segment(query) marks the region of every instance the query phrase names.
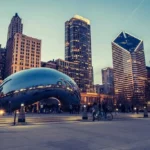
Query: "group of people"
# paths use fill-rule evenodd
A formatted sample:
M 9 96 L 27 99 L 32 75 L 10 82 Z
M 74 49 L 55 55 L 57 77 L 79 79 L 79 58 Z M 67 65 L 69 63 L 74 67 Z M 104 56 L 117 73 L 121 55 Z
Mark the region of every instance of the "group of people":
M 111 107 L 105 102 L 104 102 L 100 104 L 95 103 L 92 105 L 90 111 L 91 109 L 90 113 L 91 111 L 93 118 L 93 122 L 95 119 L 95 115 L 100 112 L 103 112 L 105 117 L 107 116 L 107 112 L 110 111 L 111 111 Z M 70 114 L 79 114 L 80 112 L 80 105 L 74 105 L 70 104 L 69 106 L 69 110 Z M 81 107 L 81 111 L 84 111 L 84 107 L 85 106 Z M 88 113 L 88 109 L 89 110 L 87 106 L 85 107 L 87 108 L 85 108 Z
M 74 105 L 70 104 L 69 109 L 70 114 L 79 114 L 80 112 L 80 105 Z
M 61 106 L 56 104 L 51 105 L 43 104 L 37 106 L 39 107 L 37 107 L 36 103 L 35 105 L 27 106 L 25 108 L 25 112 L 32 113 L 41 113 L 45 114 L 52 113 L 62 113 L 63 112 Z
M 104 102 L 101 104 L 94 103 L 92 109 L 93 122 L 95 119 L 95 115 L 100 112 L 103 112 L 106 119 L 107 112 L 110 111 L 111 111 L 110 105 L 109 107 L 106 102 Z
M 58 105 L 48 105 L 44 104 L 46 105 L 42 104 L 44 105 L 39 105 L 39 108 L 38 109 L 40 113 L 59 113 L 63 112 L 61 107 Z M 106 113 L 107 113 L 108 110 L 107 103 L 105 103 L 99 104 L 95 103 L 92 105 L 87 105 L 86 107 L 86 111 L 89 112 L 93 113 L 93 112 L 97 113 L 98 111 L 102 111 Z M 84 110 L 84 106 L 79 105 L 81 104 L 77 105 L 71 104 L 69 106 L 69 113 L 72 114 L 79 114 L 81 110 L 82 113 Z M 26 112 L 30 112 L 37 113 L 37 107 L 36 105 L 32 105 L 27 107 L 26 108 Z
M 137 105 L 133 105 L 129 106 L 131 105 L 120 104 L 119 105 L 115 107 L 115 111 L 116 109 L 120 112 L 125 113 L 132 112 L 132 113 L 136 112 L 138 114 L 141 109 L 141 107 Z

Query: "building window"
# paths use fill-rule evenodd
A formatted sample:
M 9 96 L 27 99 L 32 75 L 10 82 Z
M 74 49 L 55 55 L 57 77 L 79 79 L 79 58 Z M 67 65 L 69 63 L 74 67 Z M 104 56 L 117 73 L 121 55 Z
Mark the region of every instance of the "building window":
M 37 52 L 40 52 L 40 49 L 37 48 Z

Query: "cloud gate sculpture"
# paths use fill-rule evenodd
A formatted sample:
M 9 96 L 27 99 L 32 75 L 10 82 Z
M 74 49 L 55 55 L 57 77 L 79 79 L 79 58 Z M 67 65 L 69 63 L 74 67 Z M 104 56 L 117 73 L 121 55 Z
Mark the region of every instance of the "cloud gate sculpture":
M 71 104 L 79 104 L 80 102 L 80 94 L 79 89 L 77 85 L 71 78 L 64 74 L 56 70 L 47 68 L 31 68 L 33 69 L 24 70 L 13 74 L 6 78 L 0 86 L 0 108 L 7 109 L 8 109 L 8 105 L 12 111 L 13 110 L 19 109 L 21 104 L 24 103 L 25 106 L 30 105 L 36 102 L 47 98 L 54 97 L 60 100 L 61 104 L 64 106 L 68 106 Z

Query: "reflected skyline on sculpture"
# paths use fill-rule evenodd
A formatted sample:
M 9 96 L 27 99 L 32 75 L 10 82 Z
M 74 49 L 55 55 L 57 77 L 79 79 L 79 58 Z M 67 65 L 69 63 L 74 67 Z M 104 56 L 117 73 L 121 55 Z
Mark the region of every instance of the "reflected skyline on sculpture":
M 34 68 L 32 69 L 24 70 L 16 73 L 12 75 L 5 79 L 3 83 L 0 86 L 0 97 L 1 95 L 0 102 L 0 107 L 3 108 L 7 109 L 9 104 L 12 110 L 19 109 L 22 102 L 26 105 L 30 105 L 38 101 L 42 100 L 46 98 L 54 97 L 58 99 L 59 99 L 62 104 L 63 105 L 67 106 L 70 104 L 79 104 L 80 102 L 80 95 L 79 90 L 77 85 L 71 78 L 64 74 L 60 72 L 53 69 L 45 68 Z

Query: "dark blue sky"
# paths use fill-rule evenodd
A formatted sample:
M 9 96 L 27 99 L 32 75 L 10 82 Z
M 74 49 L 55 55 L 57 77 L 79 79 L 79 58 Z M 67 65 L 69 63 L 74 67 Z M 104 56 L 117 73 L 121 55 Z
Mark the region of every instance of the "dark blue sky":
M 17 12 L 22 19 L 24 26 L 24 34 L 37 38 L 42 39 L 42 60 L 46 61 L 59 58 L 64 58 L 64 23 L 76 14 L 77 14 L 89 19 L 91 22 L 92 46 L 92 55 L 94 70 L 94 79 L 95 83 L 101 83 L 101 69 L 105 67 L 112 66 L 112 58 L 111 41 L 122 31 L 126 31 L 131 34 L 143 40 L 144 42 L 146 61 L 147 65 L 150 65 L 150 17 L 150 0 L 0 0 L 0 43 L 5 46 L 7 35 L 8 26 L 13 15 Z

